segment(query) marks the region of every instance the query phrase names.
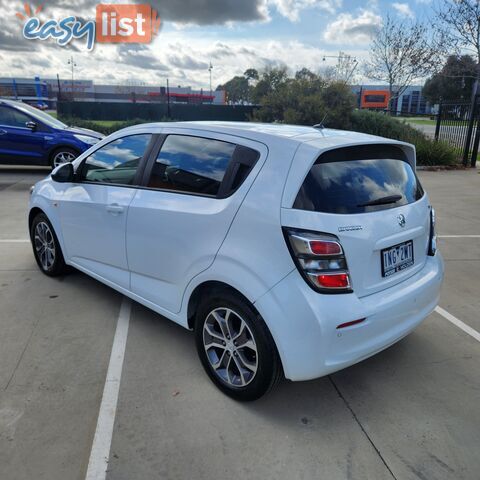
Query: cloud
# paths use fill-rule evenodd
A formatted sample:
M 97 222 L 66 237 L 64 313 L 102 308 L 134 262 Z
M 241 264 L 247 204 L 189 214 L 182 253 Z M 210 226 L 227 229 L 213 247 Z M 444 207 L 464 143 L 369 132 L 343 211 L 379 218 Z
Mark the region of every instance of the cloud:
M 268 4 L 275 6 L 279 13 L 290 20 L 295 22 L 299 20 L 300 11 L 310 8 L 316 8 L 331 14 L 335 13 L 342 4 L 342 0 L 269 0 Z
M 226 57 L 230 57 L 234 54 L 231 47 L 225 43 L 217 42 L 213 48 L 209 50 L 209 57 L 212 58 L 217 59 L 221 59 Z
M 398 15 L 405 18 L 411 18 L 411 19 L 415 18 L 415 14 L 407 3 L 400 3 L 394 2 L 393 4 L 392 2 L 392 7 L 396 10 Z
M 205 61 L 196 60 L 196 59 L 189 55 L 183 54 L 185 55 L 169 55 L 168 58 L 169 64 L 175 67 L 188 70 L 200 70 L 209 68 L 209 64 Z
M 4 29 L 0 31 L 0 48 L 1 50 L 17 52 L 28 51 L 32 51 L 32 42 L 25 39 L 21 36 L 18 36 Z
M 343 13 L 338 16 L 336 20 L 327 25 L 324 35 L 324 39 L 331 44 L 363 44 L 368 43 L 382 25 L 382 18 L 377 14 L 372 11 L 363 10 L 359 15 L 355 16 L 349 13 Z
M 319 9 L 329 13 L 334 13 L 342 4 L 342 0 L 181 0 L 163 0 L 159 2 L 151 2 L 152 6 L 157 10 L 162 21 L 179 24 L 198 25 L 224 25 L 239 22 L 250 22 L 269 21 L 271 10 L 275 10 L 292 21 L 297 21 L 301 11 L 311 8 Z M 60 18 L 74 14 L 80 19 L 94 19 L 98 0 L 76 0 L 74 8 L 65 0 L 48 0 L 44 7 L 40 17 L 47 15 L 52 18 Z M 0 0 L 0 8 L 3 14 L 15 21 L 15 13 L 23 11 L 21 3 L 14 4 L 9 0 Z M 137 4 L 147 3 L 143 0 L 133 0 Z M 43 2 L 37 0 L 38 5 Z
M 123 66 L 127 65 L 142 69 L 168 72 L 169 68 L 158 60 L 147 46 L 142 44 L 122 44 L 117 50 L 121 61 L 121 65 Z

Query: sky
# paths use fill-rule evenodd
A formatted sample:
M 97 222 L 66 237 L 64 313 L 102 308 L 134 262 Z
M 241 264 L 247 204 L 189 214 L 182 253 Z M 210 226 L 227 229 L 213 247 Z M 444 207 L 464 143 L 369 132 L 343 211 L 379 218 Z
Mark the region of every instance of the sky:
M 213 88 L 250 68 L 261 70 L 266 67 L 285 65 L 293 72 L 304 67 L 317 72 L 336 63 L 335 57 L 341 51 L 356 58 L 360 65 L 366 61 L 370 42 L 386 14 L 403 19 L 424 19 L 431 15 L 432 5 L 429 0 L 196 0 L 165 0 L 148 2 L 140 0 L 136 3 L 150 3 L 158 12 L 162 22 L 160 31 L 151 44 L 97 44 L 92 52 L 87 51 L 83 40 L 74 40 L 69 47 L 60 47 L 54 41 L 27 40 L 22 37 L 22 22 L 15 16 L 15 12 L 23 12 L 23 1 L 11 0 L 0 0 L 1 25 L 0 32 L 0 77 L 55 77 L 58 72 L 61 79 L 71 79 L 71 71 L 67 60 L 73 55 L 76 66 L 74 73 L 76 79 L 92 79 L 95 83 L 120 84 L 150 84 L 165 85 L 167 77 L 172 85 L 191 86 L 195 88 L 209 89 L 209 65 L 211 61 Z M 38 15 L 42 22 L 50 18 L 58 20 L 71 15 L 87 20 L 94 19 L 97 1 L 91 0 L 32 0 L 31 5 L 33 9 L 43 4 L 43 11 Z M 101 3 L 134 3 L 126 0 Z M 369 80 L 361 75 L 358 80 L 365 83 Z

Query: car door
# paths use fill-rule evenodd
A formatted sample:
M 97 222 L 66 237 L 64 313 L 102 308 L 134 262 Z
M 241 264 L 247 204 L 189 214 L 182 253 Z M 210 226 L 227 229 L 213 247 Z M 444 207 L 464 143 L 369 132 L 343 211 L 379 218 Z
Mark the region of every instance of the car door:
M 17 164 L 21 165 L 28 164 L 32 165 L 39 164 L 43 164 L 47 151 L 45 135 L 49 136 L 44 126 L 37 123 L 37 130 L 32 130 L 26 126 L 27 122 L 33 122 L 32 118 L 10 106 L 0 105 L 0 162 L 6 164 Z
M 163 143 L 157 154 L 152 156 L 146 169 L 143 189 L 138 190 L 129 208 L 127 227 L 127 253 L 131 276 L 131 291 L 144 299 L 169 312 L 176 313 L 180 311 L 183 294 L 190 280 L 211 265 L 227 233 L 235 214 L 266 157 L 268 151 L 264 145 L 213 133 L 206 135 L 197 131 L 171 128 L 163 130 Z
M 99 148 L 85 159 L 77 169 L 75 183 L 69 184 L 63 193 L 60 205 L 62 231 L 68 259 L 74 266 L 96 275 L 125 289 L 129 289 L 129 275 L 126 255 L 125 234 L 128 207 L 135 193 L 144 159 L 154 142 L 152 135 L 144 133 L 121 137 Z

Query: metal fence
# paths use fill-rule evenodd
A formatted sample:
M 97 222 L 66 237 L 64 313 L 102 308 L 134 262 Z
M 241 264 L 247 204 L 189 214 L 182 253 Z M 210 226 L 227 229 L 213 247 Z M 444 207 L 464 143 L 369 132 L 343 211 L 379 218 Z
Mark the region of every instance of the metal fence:
M 465 102 L 466 101 L 456 102 L 451 101 L 440 103 L 435 132 L 435 139 L 445 141 L 459 150 L 462 157 L 462 162 L 466 167 L 469 163 L 473 168 L 475 165 L 479 147 L 480 137 L 480 95 L 477 95 L 473 101 Z
M 165 118 L 186 121 L 197 120 L 240 121 L 248 121 L 250 117 L 258 107 L 253 106 L 213 105 L 193 105 L 173 103 L 169 104 L 161 103 L 115 103 L 93 102 L 59 102 L 57 106 L 58 115 L 65 117 L 73 117 L 91 120 L 126 120 L 141 119 L 147 121 L 160 121 Z

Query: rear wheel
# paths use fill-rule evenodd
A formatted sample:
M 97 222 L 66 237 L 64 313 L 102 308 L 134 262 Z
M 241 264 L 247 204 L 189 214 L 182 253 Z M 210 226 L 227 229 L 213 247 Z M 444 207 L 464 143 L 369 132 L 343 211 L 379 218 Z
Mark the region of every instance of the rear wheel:
M 45 214 L 39 213 L 34 219 L 32 223 L 30 232 L 32 245 L 35 258 L 38 265 L 42 272 L 49 276 L 58 276 L 66 273 L 67 269 L 59 243 L 53 228 Z
M 269 331 L 262 318 L 247 301 L 228 291 L 213 294 L 202 302 L 197 311 L 195 329 L 197 351 L 205 371 L 220 390 L 234 399 L 242 401 L 250 401 L 258 399 L 265 394 L 278 382 L 282 375 L 282 371 L 276 347 Z
M 71 162 L 78 156 L 78 152 L 73 149 L 67 147 L 63 147 L 54 151 L 51 157 L 51 165 L 52 169 L 53 169 L 65 163 Z

